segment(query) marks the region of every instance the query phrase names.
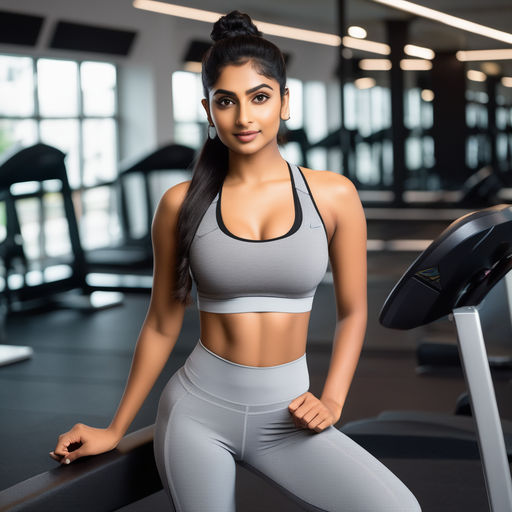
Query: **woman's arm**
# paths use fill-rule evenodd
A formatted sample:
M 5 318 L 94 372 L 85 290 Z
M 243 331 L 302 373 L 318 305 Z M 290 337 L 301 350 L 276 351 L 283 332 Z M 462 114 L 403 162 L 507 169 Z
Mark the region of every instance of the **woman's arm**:
M 319 432 L 334 424 L 339 420 L 359 358 L 365 335 L 367 316 L 366 220 L 357 191 L 349 179 L 340 174 L 326 171 L 328 179 L 319 190 L 322 196 L 323 211 L 329 226 L 334 227 L 329 246 L 329 254 L 335 290 L 337 318 L 333 347 L 328 373 L 320 399 L 308 391 L 297 397 L 289 404 L 289 410 L 293 417 L 295 424 Z
M 337 319 L 330 365 L 321 398 L 335 407 L 340 416 L 357 366 L 365 336 L 367 320 L 367 232 L 365 215 L 356 188 L 350 180 L 338 174 L 332 178 L 336 185 L 332 187 L 332 198 L 331 209 L 334 213 L 336 227 L 329 245 L 329 254 L 335 291 Z
M 126 387 L 116 413 L 109 427 L 119 439 L 123 437 L 161 372 L 167 361 L 177 341 L 182 326 L 185 310 L 185 306 L 172 298 L 171 293 L 175 283 L 174 270 L 176 266 L 175 241 L 178 211 L 190 182 L 183 182 L 165 191 L 156 209 L 151 228 L 154 261 L 153 268 L 153 284 L 149 308 L 138 338 Z
M 151 230 L 154 260 L 153 267 L 153 283 L 150 304 L 137 340 L 131 367 L 123 395 L 113 420 L 108 428 L 96 428 L 80 423 L 75 424 L 70 430 L 59 436 L 57 446 L 49 455 L 61 463 L 69 463 L 82 456 L 99 454 L 114 449 L 124 435 L 157 379 L 168 359 L 178 338 L 182 325 L 185 310 L 185 306 L 173 299 L 171 293 L 175 284 L 174 271 L 176 265 L 175 248 L 175 237 L 178 213 L 187 189 L 189 182 L 183 182 L 167 190 L 160 200 L 153 219 Z

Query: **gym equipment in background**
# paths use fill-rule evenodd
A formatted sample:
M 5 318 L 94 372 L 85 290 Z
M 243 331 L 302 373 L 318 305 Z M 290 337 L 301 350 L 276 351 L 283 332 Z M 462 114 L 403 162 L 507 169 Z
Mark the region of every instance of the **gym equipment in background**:
M 500 419 L 481 326 L 479 312 L 488 293 L 512 268 L 512 205 L 501 204 L 467 214 L 450 224 L 411 265 L 389 294 L 380 313 L 379 320 L 386 327 L 398 329 L 410 329 L 427 324 L 447 315 L 456 325 L 458 348 L 469 393 L 469 399 L 473 417 L 432 413 L 421 411 L 384 411 L 375 418 L 354 421 L 341 426 L 341 430 L 376 455 L 430 458 L 475 458 L 480 453 L 491 512 L 509 512 L 512 508 L 512 486 L 509 463 L 512 452 L 512 422 Z
M 15 363 L 32 357 L 34 352 L 32 347 L 28 346 L 12 345 L 6 344 L 5 320 L 7 311 L 5 295 L 0 293 L 0 366 Z
M 499 204 L 501 203 L 497 195 L 503 187 L 504 184 L 498 175 L 494 171 L 491 165 L 486 165 L 470 176 L 464 183 L 462 187 L 462 195 L 460 203 L 461 207 L 484 207 Z
M 121 229 L 121 241 L 115 245 L 86 250 L 85 257 L 90 273 L 87 277 L 87 281 L 100 289 L 139 292 L 146 292 L 152 287 L 153 249 L 151 239 L 151 226 L 156 205 L 167 188 L 192 177 L 191 169 L 195 156 L 195 150 L 183 145 L 171 143 L 164 146 L 136 161 L 122 164 L 123 169 L 115 181 L 110 183 L 116 187 L 119 209 L 118 207 Z
M 15 152 L 8 153 L 0 164 L 0 202 L 4 201 L 6 224 L 5 237 L 0 244 L 1 257 L 4 274 L 0 280 L 0 292 L 5 294 L 7 313 L 15 313 L 40 308 L 71 308 L 85 310 L 93 310 L 120 305 L 123 299 L 122 294 L 104 292 L 88 285 L 85 279 L 87 269 L 65 165 L 65 154 L 52 146 L 39 143 Z M 50 232 L 44 221 L 51 207 L 56 208 L 58 195 L 64 215 L 63 220 L 67 229 Z M 39 249 L 37 257 L 29 257 L 25 247 L 27 240 L 21 235 L 25 226 L 27 234 L 37 228 Z M 58 236 L 57 244 L 67 244 L 71 250 L 69 254 L 48 255 L 40 249 L 49 246 L 48 237 Z M 36 201 L 37 207 L 30 217 L 21 221 L 16 204 L 25 200 Z M 25 190 L 20 191 L 20 184 Z

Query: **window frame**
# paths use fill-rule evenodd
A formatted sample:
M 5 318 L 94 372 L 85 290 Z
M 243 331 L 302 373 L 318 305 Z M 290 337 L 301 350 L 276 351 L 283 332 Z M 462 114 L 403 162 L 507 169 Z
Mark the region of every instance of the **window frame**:
M 7 115 L 0 112 L 0 121 L 34 121 L 36 126 L 35 131 L 36 139 L 34 143 L 41 143 L 41 123 L 48 120 L 70 120 L 78 122 L 78 145 L 77 149 L 79 185 L 70 182 L 77 221 L 80 227 L 88 213 L 87 202 L 84 197 L 89 191 L 98 188 L 106 187 L 110 188 L 110 194 L 115 194 L 115 187 L 119 171 L 122 123 L 119 111 L 120 100 L 119 65 L 116 61 L 90 58 L 74 58 L 44 55 L 33 55 L 22 53 L 0 51 L 0 57 L 30 58 L 32 63 L 34 109 L 31 115 Z M 77 102 L 77 115 L 42 116 L 40 112 L 38 74 L 38 60 L 48 60 L 72 62 L 76 64 Z M 84 173 L 85 169 L 83 121 L 109 119 L 114 123 L 115 160 L 114 178 L 110 180 L 101 180 L 95 179 L 91 184 L 85 184 Z M 84 106 L 81 76 L 81 67 L 84 62 L 104 63 L 113 66 L 115 70 L 114 101 L 113 115 L 84 115 Z M 39 198 L 39 221 L 45 223 L 45 216 L 41 192 L 34 192 L 33 197 Z M 115 243 L 117 239 L 109 236 L 109 244 Z M 9 146 L 1 155 L 12 150 L 13 146 Z M 87 240 L 83 240 L 84 248 L 88 245 Z M 44 238 L 46 226 L 42 230 L 42 237 Z M 49 257 L 44 250 L 44 257 Z M 110 214 L 110 208 L 105 213 Z M 81 228 L 81 235 L 85 234 Z M 44 245 L 44 239 L 40 242 Z

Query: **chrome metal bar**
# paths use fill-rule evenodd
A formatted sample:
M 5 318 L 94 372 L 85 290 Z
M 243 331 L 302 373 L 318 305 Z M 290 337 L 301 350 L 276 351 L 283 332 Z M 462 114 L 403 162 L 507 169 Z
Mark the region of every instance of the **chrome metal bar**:
M 478 442 L 483 468 L 490 508 L 491 512 L 512 512 L 512 484 L 510 470 L 499 413 L 480 321 L 479 306 L 467 306 L 454 309 L 453 314 L 456 325 L 458 346 L 464 373 L 469 392 L 470 401 L 477 432 Z

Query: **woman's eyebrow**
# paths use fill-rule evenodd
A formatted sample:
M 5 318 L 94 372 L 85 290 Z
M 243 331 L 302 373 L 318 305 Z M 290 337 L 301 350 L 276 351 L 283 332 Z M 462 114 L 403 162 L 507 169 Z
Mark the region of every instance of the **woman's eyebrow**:
M 214 96 L 218 94 L 224 94 L 234 96 L 236 97 L 236 93 L 232 91 L 227 90 L 223 89 L 218 89 L 213 93 L 213 97 Z M 269 85 L 263 83 L 259 85 L 245 91 L 246 94 L 249 94 L 263 87 L 267 87 L 272 90 L 274 89 Z

